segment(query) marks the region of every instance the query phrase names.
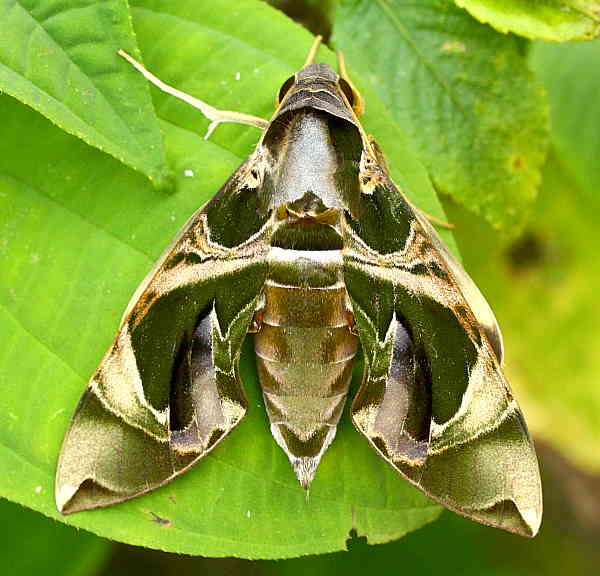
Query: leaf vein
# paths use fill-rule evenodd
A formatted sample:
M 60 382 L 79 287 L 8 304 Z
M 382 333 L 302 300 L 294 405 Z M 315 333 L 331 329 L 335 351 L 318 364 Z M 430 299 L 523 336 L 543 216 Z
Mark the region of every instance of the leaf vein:
M 448 95 L 454 105 L 464 114 L 465 112 L 460 102 L 456 97 L 452 88 L 438 73 L 434 65 L 421 51 L 418 46 L 416 41 L 412 37 L 407 29 L 400 21 L 389 5 L 388 0 L 376 0 L 376 2 L 385 13 L 393 25 L 409 47 L 413 50 L 417 57 L 424 67 L 428 70 L 432 77 Z

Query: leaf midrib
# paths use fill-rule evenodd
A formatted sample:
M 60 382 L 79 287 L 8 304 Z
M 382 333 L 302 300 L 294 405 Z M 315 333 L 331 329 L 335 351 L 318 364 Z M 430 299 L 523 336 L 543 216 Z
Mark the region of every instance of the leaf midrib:
M 437 70 L 431 61 L 425 57 L 419 48 L 417 43 L 397 17 L 390 6 L 387 0 L 376 0 L 376 2 L 387 16 L 389 20 L 408 46 L 412 49 L 421 63 L 430 73 L 433 78 L 447 95 L 460 112 L 465 114 L 465 111 L 460 102 L 455 95 L 451 86 L 438 74 Z

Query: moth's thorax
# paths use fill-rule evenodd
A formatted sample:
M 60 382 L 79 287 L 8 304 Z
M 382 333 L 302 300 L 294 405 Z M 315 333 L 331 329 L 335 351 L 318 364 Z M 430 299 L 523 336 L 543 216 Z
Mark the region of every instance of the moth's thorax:
M 337 158 L 329 130 L 328 120 L 325 115 L 307 111 L 297 113 L 291 118 L 289 127 L 287 131 L 286 153 L 282 158 L 279 167 L 277 193 L 278 197 L 291 201 L 302 197 L 306 192 L 311 192 L 318 196 L 326 205 L 339 207 L 339 200 L 336 188 L 335 175 L 337 167 Z
M 283 219 L 274 237 L 268 260 L 268 273 L 260 309 L 257 314 L 259 329 L 254 337 L 259 377 L 273 434 L 288 456 L 302 485 L 308 487 L 322 455 L 335 436 L 336 427 L 342 412 L 350 381 L 358 340 L 350 329 L 351 317 L 343 276 L 341 242 L 336 226 L 339 212 L 326 207 L 310 194 L 285 207 Z
M 261 192 L 267 203 L 266 210 L 274 209 L 283 204 L 292 204 L 309 193 L 318 197 L 327 207 L 356 213 L 360 200 L 359 168 L 362 149 L 361 135 L 355 125 L 328 112 L 310 107 L 304 107 L 279 117 L 273 124 L 263 142 L 264 151 L 269 160 L 264 176 L 263 188 Z

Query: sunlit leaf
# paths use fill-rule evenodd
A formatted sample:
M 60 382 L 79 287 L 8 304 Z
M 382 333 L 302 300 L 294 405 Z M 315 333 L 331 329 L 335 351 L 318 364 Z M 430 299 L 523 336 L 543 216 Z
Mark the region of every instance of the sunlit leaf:
M 350 66 L 383 101 L 395 122 L 408 136 L 423 160 L 437 188 L 472 210 L 481 213 L 495 226 L 514 232 L 522 225 L 536 194 L 547 143 L 546 102 L 540 85 L 529 70 L 525 42 L 513 36 L 505 36 L 478 22 L 449 0 L 427 0 L 407 4 L 398 0 L 342 0 L 335 16 L 333 42 L 345 54 Z
M 507 350 L 507 367 L 533 432 L 561 451 L 563 455 L 588 471 L 600 472 L 600 389 L 597 384 L 600 367 L 598 322 L 600 318 L 597 296 L 600 286 L 600 261 L 596 252 L 600 240 L 597 218 L 600 208 L 600 144 L 597 127 L 600 122 L 600 77 L 593 71 L 600 55 L 600 42 L 561 45 L 538 44 L 533 53 L 533 64 L 546 85 L 551 105 L 553 152 L 545 169 L 540 196 L 523 238 L 508 246 L 500 245 L 497 237 L 479 225 L 456 226 L 468 269 L 491 301 L 503 328 Z
M 532 63 L 535 71 L 544 82 L 549 97 L 552 129 L 552 140 L 560 163 L 574 180 L 593 202 L 600 192 L 600 139 L 599 135 L 600 119 L 600 75 L 597 70 L 600 60 L 600 39 L 590 42 L 561 45 L 546 43 L 536 43 L 532 52 Z
M 39 2 L 0 0 L 0 18 L 2 22 L 0 37 L 0 91 L 11 95 L 47 117 L 58 126 L 146 175 L 160 188 L 169 181 L 159 129 L 143 79 L 125 66 L 116 53 L 119 48 L 133 52 L 137 51 L 126 0 L 80 0 L 74 3 L 45 0 Z
M 561 168 L 554 155 L 545 169 L 543 184 L 533 217 L 519 241 L 505 245 L 499 244 L 497 236 L 474 222 L 465 222 L 455 213 L 451 217 L 457 224 L 456 232 L 468 269 L 489 299 L 502 326 L 506 345 L 506 369 L 534 437 L 542 438 L 557 449 L 567 458 L 589 472 L 600 473 L 600 419 L 600 389 L 597 382 L 600 371 L 600 334 L 596 328 L 600 320 L 597 295 L 600 290 L 600 261 L 597 256 L 597 247 L 600 243 L 597 221 L 600 205 L 598 194 L 593 201 Z
M 600 2 L 596 0 L 538 0 L 533 2 L 529 0 L 455 0 L 456 4 L 466 9 L 476 18 L 482 22 L 489 24 L 501 32 L 507 33 L 512 32 L 528 38 L 535 38 L 552 41 L 561 41 L 578 40 L 594 38 L 600 34 Z

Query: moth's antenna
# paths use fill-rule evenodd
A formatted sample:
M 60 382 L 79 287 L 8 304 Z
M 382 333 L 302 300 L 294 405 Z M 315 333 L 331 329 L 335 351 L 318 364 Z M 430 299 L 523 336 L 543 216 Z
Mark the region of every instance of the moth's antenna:
M 305 67 L 313 63 L 315 59 L 318 49 L 321 43 L 323 38 L 321 35 L 317 35 L 315 38 L 307 56 L 306 60 L 303 67 Z
M 352 107 L 357 116 L 361 116 L 364 112 L 365 107 L 363 98 L 352 82 L 347 71 L 343 54 L 341 51 L 337 51 L 338 69 L 339 77 L 345 80 L 350 87 L 352 91 L 353 98 Z
M 117 53 L 126 60 L 144 76 L 148 80 L 162 91 L 184 101 L 200 111 L 211 122 L 204 138 L 208 139 L 218 124 L 225 122 L 230 122 L 243 124 L 253 126 L 264 130 L 269 125 L 268 121 L 262 118 L 238 112 L 217 109 L 202 101 L 165 83 L 150 72 L 139 62 L 124 51 L 120 49 Z

